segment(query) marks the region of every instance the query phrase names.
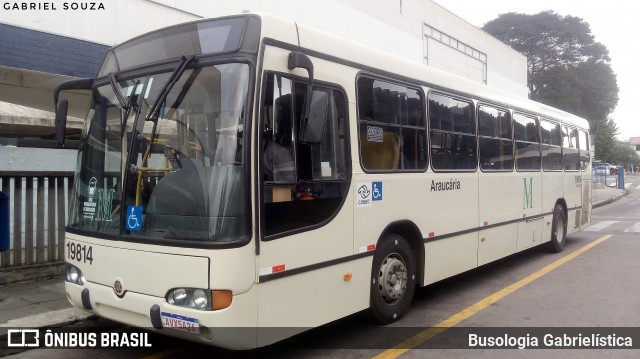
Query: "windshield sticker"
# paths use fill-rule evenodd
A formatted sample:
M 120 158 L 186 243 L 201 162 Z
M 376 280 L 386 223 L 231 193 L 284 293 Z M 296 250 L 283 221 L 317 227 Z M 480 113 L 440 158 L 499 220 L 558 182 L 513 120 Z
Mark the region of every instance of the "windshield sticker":
M 110 189 L 107 194 L 103 189 L 97 191 L 98 195 L 97 210 L 95 219 L 99 221 L 103 221 L 112 222 L 112 205 L 113 195 L 115 191 L 114 189 Z
M 154 78 L 150 78 L 147 85 L 146 91 L 144 97 L 146 100 L 149 96 L 149 93 L 152 86 L 152 85 Z
M 89 182 L 88 189 L 88 200 L 83 202 L 82 214 L 83 218 L 94 220 L 112 222 L 112 202 L 115 189 L 110 189 L 107 193 L 102 189 L 97 190 L 97 181 L 96 177 L 92 177 Z M 97 193 L 97 202 L 93 200 Z
M 97 184 L 97 180 L 96 177 L 92 177 L 90 180 L 88 188 L 89 192 L 89 200 L 92 201 L 93 201 L 93 196 L 94 196 Z
M 143 206 L 127 206 L 127 214 L 126 229 L 132 231 L 140 231 L 142 228 L 142 212 Z
M 97 183 L 96 177 L 92 177 L 89 182 L 88 189 L 88 197 L 89 195 L 88 201 L 83 202 L 83 208 L 82 212 L 83 218 L 89 219 L 93 219 L 96 211 L 96 203 L 92 200 L 95 194 Z
M 144 87 L 144 84 L 140 83 L 136 84 L 138 85 L 133 85 L 122 88 L 122 92 L 125 97 L 130 97 L 135 87 L 135 91 L 134 95 L 139 95 L 142 91 Z M 148 98 L 150 90 L 152 86 L 153 78 L 151 78 L 148 83 L 147 86 L 145 93 L 145 99 Z
M 134 88 L 133 84 L 132 86 L 128 86 L 123 88 L 122 91 L 124 96 L 127 97 L 131 96 Z M 137 84 L 135 87 L 135 95 L 139 95 L 142 92 L 143 84 Z

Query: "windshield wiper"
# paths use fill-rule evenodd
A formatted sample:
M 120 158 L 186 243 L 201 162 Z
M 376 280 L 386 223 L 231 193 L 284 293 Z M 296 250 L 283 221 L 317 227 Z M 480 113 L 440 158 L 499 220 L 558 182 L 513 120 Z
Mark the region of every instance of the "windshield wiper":
M 136 97 L 136 90 L 140 83 L 140 80 L 136 81 L 132 89 L 130 94 L 126 100 L 122 94 L 121 90 L 118 89 L 117 81 L 116 77 L 113 73 L 109 73 L 109 81 L 115 95 L 121 107 L 125 111 L 122 117 L 121 126 L 121 135 L 125 134 L 125 130 L 130 111 L 135 105 L 133 98 Z
M 195 58 L 195 55 L 188 58 L 182 56 L 180 64 L 178 66 L 171 75 L 163 87 L 155 101 L 151 107 L 146 117 L 146 121 L 155 121 L 158 119 L 161 107 L 161 105 L 165 100 L 172 88 L 182 75 L 185 71 L 187 67 Z
M 114 73 L 109 73 L 109 80 L 114 93 L 120 105 L 125 111 L 129 109 L 131 105 L 131 103 L 130 98 L 127 102 L 124 98 L 121 92 L 118 88 L 116 80 Z M 135 92 L 135 88 L 134 91 L 132 92 Z

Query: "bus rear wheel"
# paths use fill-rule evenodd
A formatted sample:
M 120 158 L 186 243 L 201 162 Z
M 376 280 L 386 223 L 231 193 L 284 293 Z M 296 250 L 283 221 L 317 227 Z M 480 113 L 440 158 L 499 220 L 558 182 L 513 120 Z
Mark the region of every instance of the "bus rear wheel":
M 395 234 L 388 234 L 380 243 L 373 258 L 372 273 L 372 282 L 370 290 L 370 313 L 374 320 L 383 324 L 389 324 L 401 318 L 407 311 L 411 303 L 415 289 L 416 265 L 412 249 L 404 238 Z
M 550 251 L 556 253 L 561 252 L 564 248 L 566 240 L 566 221 L 563 207 L 559 204 L 556 204 L 553 215 L 552 226 L 551 239 L 547 246 Z

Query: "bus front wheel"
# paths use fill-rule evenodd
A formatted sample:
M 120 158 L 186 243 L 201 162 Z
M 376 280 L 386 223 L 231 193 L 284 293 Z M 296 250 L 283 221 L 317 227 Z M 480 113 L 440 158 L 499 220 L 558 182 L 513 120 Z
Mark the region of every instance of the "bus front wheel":
M 548 245 L 548 249 L 552 252 L 557 253 L 561 252 L 564 248 L 566 240 L 566 221 L 563 207 L 560 204 L 556 204 L 553 215 L 552 226 L 551 239 Z
M 373 259 L 371 288 L 370 293 L 370 312 L 374 320 L 383 324 L 389 324 L 401 318 L 407 311 L 411 303 L 415 289 L 416 271 L 415 257 L 409 243 L 402 237 L 395 234 L 389 234 L 382 240 L 377 248 Z

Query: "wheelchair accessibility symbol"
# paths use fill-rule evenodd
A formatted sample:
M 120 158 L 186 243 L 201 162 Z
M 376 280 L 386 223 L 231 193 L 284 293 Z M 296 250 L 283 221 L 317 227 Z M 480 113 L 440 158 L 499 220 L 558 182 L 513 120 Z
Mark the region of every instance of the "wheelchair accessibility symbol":
M 372 185 L 372 200 L 375 201 L 381 201 L 382 199 L 382 182 L 373 182 Z
M 128 206 L 127 208 L 126 229 L 133 231 L 140 231 L 142 227 L 142 206 Z

